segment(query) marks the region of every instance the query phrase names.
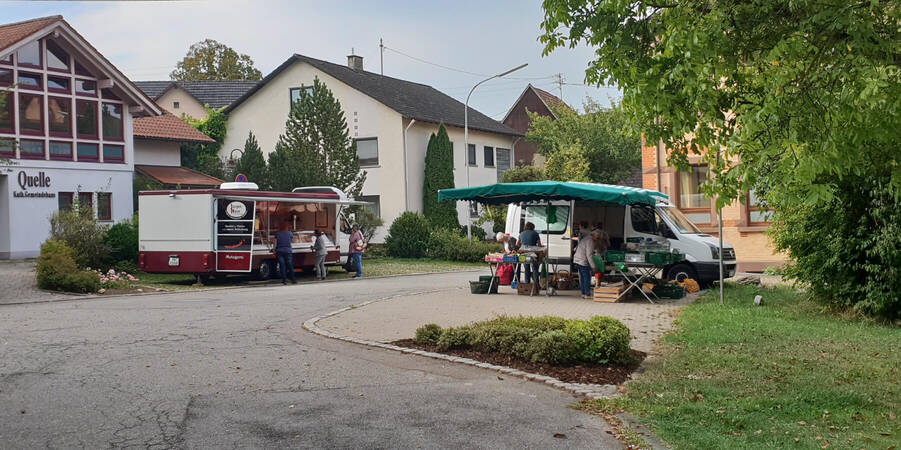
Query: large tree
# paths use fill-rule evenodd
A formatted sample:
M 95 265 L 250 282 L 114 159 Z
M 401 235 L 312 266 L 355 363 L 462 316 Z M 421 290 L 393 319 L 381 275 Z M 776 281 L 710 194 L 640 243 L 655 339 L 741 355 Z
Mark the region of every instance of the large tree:
M 269 187 L 267 164 L 261 149 L 255 136 L 251 130 L 248 134 L 241 157 L 235 164 L 234 169 L 235 174 L 243 174 L 247 177 L 248 181 L 256 183 L 262 189 L 268 189 Z
M 538 151 L 550 160 L 558 152 L 580 148 L 588 167 L 587 180 L 580 176 L 578 181 L 587 181 L 616 184 L 634 173 L 641 165 L 640 139 L 636 133 L 632 133 L 627 116 L 619 105 L 614 104 L 609 108 L 605 108 L 590 98 L 586 98 L 583 115 L 565 105 L 551 106 L 556 118 L 542 116 L 530 112 L 531 126 L 525 137 L 538 145 Z
M 183 60 L 178 62 L 175 69 L 170 74 L 171 80 L 184 81 L 229 80 L 262 80 L 262 73 L 254 67 L 253 60 L 247 54 L 239 54 L 234 50 L 226 45 L 212 39 L 206 39 L 191 46 Z
M 443 189 L 454 188 L 453 163 L 453 151 L 452 144 L 448 136 L 445 126 L 441 123 L 437 133 L 430 136 L 425 159 L 423 190 L 423 215 L 429 220 L 433 227 L 457 230 L 459 226 L 457 209 L 454 202 L 439 202 L 438 197 L 438 190 Z
M 299 99 L 293 104 L 285 126 L 285 133 L 280 136 L 274 151 L 269 157 L 269 167 L 270 179 L 273 189 L 289 191 L 296 187 L 321 185 L 337 187 L 353 198 L 360 197 L 367 173 L 361 169 L 357 155 L 356 144 L 351 138 L 340 103 L 326 86 L 316 77 L 311 90 L 301 90 Z

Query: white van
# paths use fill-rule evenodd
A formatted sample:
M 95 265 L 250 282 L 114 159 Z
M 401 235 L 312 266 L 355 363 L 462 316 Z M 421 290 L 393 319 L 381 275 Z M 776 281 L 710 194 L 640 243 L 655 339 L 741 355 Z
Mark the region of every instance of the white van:
M 573 225 L 586 221 L 593 227 L 600 222 L 610 237 L 612 249 L 620 249 L 628 238 L 666 238 L 674 249 L 685 255 L 685 261 L 664 267 L 664 276 L 668 279 L 681 280 L 690 277 L 702 283 L 719 280 L 719 252 L 718 239 L 702 232 L 680 211 L 668 202 L 660 201 L 654 206 L 637 204 L 624 206 L 590 201 L 553 201 L 554 213 L 550 224 L 545 221 L 548 209 L 545 203 L 531 203 L 510 204 L 507 211 L 505 232 L 513 237 L 518 237 L 526 222 L 532 222 L 541 237 L 542 245 L 548 245 L 548 259 L 552 264 L 571 265 Z M 733 277 L 736 269 L 735 252 L 733 246 L 723 243 L 724 277 Z

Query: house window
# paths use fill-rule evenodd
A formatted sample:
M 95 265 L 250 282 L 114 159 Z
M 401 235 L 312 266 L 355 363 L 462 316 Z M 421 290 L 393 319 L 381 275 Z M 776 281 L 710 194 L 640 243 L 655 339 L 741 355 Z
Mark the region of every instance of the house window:
M 112 221 L 111 206 L 111 193 L 105 192 L 97 192 L 97 216 L 98 220 L 103 221 Z
M 59 211 L 68 211 L 72 210 L 74 196 L 74 192 L 58 192 L 58 207 Z
M 0 59 L 0 64 L 11 65 L 13 64 L 12 54 L 11 54 L 6 57 L 2 59 Z
M 5 139 L 0 139 L 0 157 L 15 158 L 15 145 L 14 141 Z
M 771 221 L 773 213 L 771 210 L 764 210 L 761 208 L 762 202 L 753 189 L 748 194 L 747 199 L 748 223 L 752 225 L 768 225 Z
M 475 144 L 468 144 L 467 153 L 467 164 L 471 166 L 475 166 L 477 165 L 476 158 L 476 148 Z
M 75 91 L 77 95 L 88 96 L 97 96 L 97 85 L 95 81 L 90 80 L 86 80 L 76 79 L 74 83 L 75 87 Z
M 91 72 L 80 63 L 76 60 L 74 65 L 75 67 L 74 68 L 75 74 L 80 75 L 92 77 L 93 75 Z
M 0 132 L 12 133 L 14 130 L 13 114 L 14 108 L 13 96 L 7 96 L 6 101 L 4 107 L 0 111 Z
M 18 65 L 22 66 L 41 67 L 41 53 L 40 48 L 41 46 L 39 41 L 33 41 L 23 46 L 17 51 Z
M 101 90 L 101 97 L 104 99 L 117 100 L 121 100 L 111 89 L 105 88 Z
M 70 137 L 72 135 L 71 122 L 71 102 L 70 98 L 48 97 L 48 117 L 50 132 L 51 135 L 56 136 Z
M 358 200 L 365 202 L 370 203 L 364 206 L 376 215 L 376 216 L 381 217 L 380 212 L 380 196 L 376 195 L 371 195 L 367 196 L 360 196 Z
M 301 96 L 301 92 L 304 92 L 306 96 L 312 96 L 313 92 L 313 86 L 300 86 L 302 87 L 292 88 L 289 89 L 290 99 L 291 105 L 300 100 Z
M 120 141 L 123 140 L 123 105 L 119 104 L 103 103 L 101 111 L 102 115 L 103 138 L 107 139 Z
M 76 125 L 77 137 L 95 139 L 98 137 L 97 124 L 97 103 L 92 101 L 76 100 Z
M 79 161 L 99 161 L 99 151 L 98 144 L 86 143 L 77 143 L 77 156 Z
M 25 140 L 21 140 L 19 144 L 20 154 L 20 158 L 25 159 L 45 159 L 44 152 L 44 141 Z
M 115 145 L 103 144 L 103 156 L 104 162 L 124 162 L 124 147 L 121 145 Z
M 93 193 L 89 192 L 78 192 L 78 200 L 79 208 L 86 208 L 92 211 L 93 209 Z
M 39 74 L 19 71 L 18 75 L 17 82 L 18 87 L 23 89 L 40 90 L 42 89 L 42 76 Z
M 173 103 L 173 109 L 179 109 L 180 107 L 180 102 L 176 101 L 174 102 Z
M 708 179 L 708 168 L 705 166 L 693 166 L 689 172 L 678 172 L 679 181 L 678 185 L 679 191 L 679 207 L 691 221 L 697 224 L 709 224 L 712 222 L 711 203 L 711 199 L 701 191 L 701 185 Z
M 378 138 L 366 138 L 364 139 L 356 139 L 355 141 L 357 148 L 357 153 L 360 166 L 366 167 L 369 166 L 376 166 L 379 164 L 378 153 Z
M 51 141 L 49 146 L 50 158 L 57 160 L 72 160 L 72 142 L 65 142 Z
M 43 122 L 43 96 L 19 93 L 19 130 L 21 134 L 44 135 Z
M 69 64 L 69 56 L 61 48 L 51 41 L 46 41 L 46 52 L 47 68 L 49 69 L 68 72 Z
M 47 90 L 53 92 L 65 93 L 67 94 L 71 92 L 71 79 L 63 77 L 48 76 L 47 81 Z
M 13 69 L 0 68 L 0 86 L 8 86 L 13 84 Z
M 494 167 L 495 163 L 494 162 L 494 147 L 485 146 L 483 147 L 484 157 L 484 167 Z

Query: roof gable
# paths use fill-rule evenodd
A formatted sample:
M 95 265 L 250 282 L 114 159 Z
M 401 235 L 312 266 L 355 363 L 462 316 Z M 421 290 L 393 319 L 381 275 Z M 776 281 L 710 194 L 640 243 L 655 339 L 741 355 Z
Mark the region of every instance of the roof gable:
M 182 89 L 202 105 L 207 105 L 214 109 L 219 109 L 227 106 L 239 98 L 256 85 L 259 81 L 227 80 L 209 80 L 205 81 L 139 81 L 135 83 L 142 91 L 155 100 L 157 100 L 170 90 L 177 87 Z
M 361 70 L 355 70 L 346 66 L 295 54 L 283 63 L 256 85 L 226 108 L 227 113 L 238 107 L 247 99 L 286 69 L 296 63 L 306 63 L 396 111 L 406 118 L 458 127 L 464 127 L 464 104 L 430 86 Z M 468 125 L 470 129 L 493 133 L 516 136 L 521 134 L 470 107 Z
M 534 95 L 547 109 L 552 117 L 555 119 L 557 118 L 553 108 L 561 106 L 572 109 L 565 102 L 558 97 L 546 91 L 535 87 L 529 83 L 508 111 L 502 122 L 506 123 L 511 114 L 515 111 L 527 95 Z
M 196 129 L 187 123 L 172 114 L 167 113 L 162 115 L 153 117 L 143 117 L 135 118 L 133 122 L 134 136 L 137 139 L 146 139 L 163 140 L 179 142 L 194 142 L 211 144 L 217 142 Z

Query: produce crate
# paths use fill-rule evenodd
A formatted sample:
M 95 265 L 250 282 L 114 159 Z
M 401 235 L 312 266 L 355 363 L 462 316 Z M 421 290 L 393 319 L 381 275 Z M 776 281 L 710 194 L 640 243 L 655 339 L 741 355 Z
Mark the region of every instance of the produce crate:
M 685 287 L 677 285 L 659 285 L 653 288 L 653 293 L 662 298 L 679 299 L 684 298 L 686 289 Z
M 625 262 L 625 253 L 627 253 L 623 251 L 609 250 L 604 253 L 604 260 L 608 262 Z
M 537 285 L 534 283 L 519 283 L 517 287 L 517 293 L 520 295 L 527 295 L 538 294 Z
M 596 302 L 603 302 L 610 303 L 617 302 L 621 293 L 623 292 L 625 284 L 619 283 L 606 286 L 600 286 L 595 288 L 593 294 L 593 300 Z
M 489 287 L 487 282 L 477 281 L 471 281 L 470 284 L 471 294 L 487 294 Z
M 479 281 L 482 282 L 489 283 L 493 281 L 496 285 L 499 281 L 499 277 L 495 276 L 487 275 L 482 275 L 480 276 L 479 277 Z
M 505 255 L 503 258 L 503 262 L 512 263 L 518 262 L 519 260 L 518 256 L 510 254 L 511 255 Z
M 672 263 L 672 254 L 663 252 L 645 252 L 645 260 L 647 263 L 659 266 L 664 266 Z

